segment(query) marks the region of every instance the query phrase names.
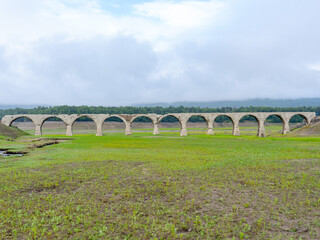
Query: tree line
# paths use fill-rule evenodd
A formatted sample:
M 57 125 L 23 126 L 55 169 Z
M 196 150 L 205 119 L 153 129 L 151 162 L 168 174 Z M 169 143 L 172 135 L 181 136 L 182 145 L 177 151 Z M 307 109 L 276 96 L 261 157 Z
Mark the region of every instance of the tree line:
M 178 106 L 180 107 L 134 107 L 130 106 L 124 107 L 114 107 L 92 106 L 69 106 L 65 105 L 63 106 L 43 107 L 41 106 L 31 109 L 16 108 L 12 109 L 4 109 L 0 110 L 0 118 L 6 115 L 25 114 L 96 114 L 145 114 L 152 113 L 164 115 L 170 113 L 212 113 L 250 112 L 315 112 L 320 115 L 320 107 L 289 107 L 285 108 L 271 107 L 246 107 L 234 108 L 230 107 L 212 108 L 190 107 Z M 276 116 L 272 116 L 267 119 L 267 121 L 276 123 L 282 121 Z M 191 122 L 199 122 L 204 121 L 201 117 L 195 116 L 190 119 Z M 223 116 L 216 119 L 217 122 L 231 121 L 227 117 Z M 299 122 L 304 119 L 300 116 L 296 116 L 292 118 L 291 122 Z M 168 117 L 163 120 L 165 122 L 173 122 L 177 120 L 172 117 Z M 242 121 L 255 120 L 253 117 L 247 116 L 242 119 Z M 142 117 L 137 119 L 137 121 L 144 122 L 150 121 L 146 118 Z M 121 121 L 120 119 L 114 118 L 113 121 Z M 82 121 L 86 121 L 89 119 L 83 118 Z

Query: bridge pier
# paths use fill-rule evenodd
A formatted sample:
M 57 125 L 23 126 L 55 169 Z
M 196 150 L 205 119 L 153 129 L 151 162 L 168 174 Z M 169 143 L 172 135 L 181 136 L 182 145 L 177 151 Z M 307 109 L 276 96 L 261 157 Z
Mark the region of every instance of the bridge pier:
M 264 122 L 263 120 L 259 120 L 259 123 L 257 136 L 262 137 L 266 137 L 265 130 Z
M 126 127 L 125 131 L 125 135 L 131 135 L 131 127 L 130 123 L 125 122 Z
M 282 133 L 282 134 L 286 134 L 290 133 L 290 130 L 289 119 L 285 119 L 284 122 Z
M 213 128 L 208 128 L 207 135 L 214 135 L 214 133 Z
M 208 121 L 207 119 L 208 130 L 207 131 L 207 135 L 214 135 L 213 129 L 214 119 L 209 119 Z
M 309 126 L 311 124 L 311 120 L 313 119 L 307 118 L 306 121 L 306 126 Z
M 103 136 L 102 127 L 103 123 L 96 123 L 97 128 L 96 135 L 97 136 Z
M 41 136 L 42 134 L 42 126 L 37 124 L 35 127 L 35 136 Z
M 159 135 L 160 134 L 159 129 L 159 123 L 154 123 L 154 126 L 153 135 Z
M 187 130 L 186 128 L 181 128 L 180 135 L 181 136 L 187 136 L 188 135 Z
M 181 125 L 180 136 L 186 136 L 188 135 L 187 130 L 187 119 L 179 119 Z
M 236 136 L 240 136 L 240 135 L 239 120 L 233 120 L 233 130 L 232 135 Z
M 72 125 L 73 124 L 67 124 L 66 136 L 73 136 Z

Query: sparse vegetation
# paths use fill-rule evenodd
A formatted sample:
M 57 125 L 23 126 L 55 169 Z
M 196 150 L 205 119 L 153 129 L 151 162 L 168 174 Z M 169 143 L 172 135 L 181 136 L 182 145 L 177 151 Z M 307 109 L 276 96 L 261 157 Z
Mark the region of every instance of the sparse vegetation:
M 74 139 L 54 146 L 37 149 L 57 142 L 48 139 L 24 136 L 14 141 L 0 141 L 0 148 L 10 149 L 14 152 L 29 151 L 25 157 L 0 157 L 0 235 L 2 239 L 75 238 L 97 239 L 101 238 L 116 239 L 288 239 L 310 238 L 315 239 L 320 236 L 317 209 L 320 203 L 319 194 L 320 148 L 318 147 L 320 138 L 308 138 L 276 137 L 282 125 L 270 125 L 265 128 L 273 137 L 262 139 L 252 136 L 230 137 L 231 128 L 215 126 L 215 136 L 199 135 L 205 131 L 201 128 L 190 128 L 190 136 L 182 138 L 177 136 L 178 128 L 164 129 L 163 135 L 155 137 L 146 132 L 141 133 L 139 129 L 131 136 L 114 133 L 101 137 L 89 135 L 76 135 Z M 257 127 L 250 123 L 242 129 L 243 135 L 254 135 Z M 56 125 L 52 125 L 48 132 L 57 132 Z M 291 135 L 298 135 L 299 129 Z M 11 130 L 18 129 L 4 127 Z
M 136 133 L 130 137 L 116 133 L 101 137 L 89 135 L 78 135 L 72 140 L 56 145 L 34 150 L 24 157 L 0 158 L 0 235 L 2 239 L 76 238 L 99 239 L 276 239 L 319 239 L 320 235 L 319 208 L 320 138 L 260 138 L 249 136 L 236 137 L 220 134 L 215 136 L 193 135 L 182 138 L 175 133 L 167 133 L 157 138 L 148 133 Z M 15 142 L 0 141 L 0 148 L 27 148 L 38 141 L 31 141 L 34 137 L 21 137 Z

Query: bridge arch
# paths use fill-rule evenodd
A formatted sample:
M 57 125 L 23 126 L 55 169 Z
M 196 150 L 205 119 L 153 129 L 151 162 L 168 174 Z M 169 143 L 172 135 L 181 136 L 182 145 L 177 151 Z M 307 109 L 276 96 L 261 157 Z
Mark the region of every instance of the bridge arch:
M 261 135 L 260 130 L 259 132 L 259 127 L 265 123 L 263 122 L 259 119 L 259 117 L 254 114 L 250 113 L 246 113 L 242 115 L 239 119 L 239 128 L 241 131 L 241 120 L 245 119 L 244 120 L 246 119 L 244 118 L 250 117 L 247 119 L 251 119 L 249 118 L 256 120 L 257 124 L 257 131 L 256 135 L 259 136 Z M 263 136 L 264 134 L 264 133 L 262 134 Z
M 205 115 L 200 113 L 194 113 L 196 114 L 191 114 L 186 117 L 186 129 L 188 126 L 188 122 L 190 126 L 190 122 L 192 122 L 192 118 L 198 117 L 199 118 L 203 120 L 204 120 L 204 121 L 206 124 L 206 129 L 209 129 L 209 121 Z M 201 124 L 201 121 L 198 121 L 198 123 L 200 122 Z
M 232 115 L 222 113 L 220 114 L 219 114 L 214 117 L 214 121 L 216 122 L 217 118 L 222 117 L 227 117 L 230 121 L 231 119 L 232 124 L 235 124 L 235 122 Z
M 168 117 L 172 117 L 178 120 L 181 125 L 181 122 L 178 114 L 173 114 L 169 113 L 171 114 L 166 114 L 161 116 L 160 118 L 159 116 L 158 123 L 160 123 L 164 118 Z
M 32 116 L 28 115 L 17 115 L 19 116 L 15 116 L 12 118 L 7 122 L 7 126 L 12 127 L 16 127 L 24 131 L 30 131 L 30 133 L 37 135 L 41 135 L 40 131 L 39 130 L 38 131 L 39 127 L 37 127 L 37 121 Z M 25 126 L 25 123 L 23 126 L 19 126 L 19 120 L 21 120 L 24 119 L 28 120 L 27 123 L 32 123 L 32 126 Z M 13 125 L 18 124 L 15 126 Z
M 170 117 L 177 120 L 176 122 L 178 122 L 180 126 L 180 133 L 182 129 L 182 123 L 180 117 L 179 119 L 179 115 L 175 114 L 166 114 L 162 116 L 158 119 L 158 124 L 162 124 L 161 123 L 165 118 Z
M 43 126 L 45 125 L 46 121 L 48 121 L 50 119 L 57 119 L 62 120 L 60 121 L 64 124 L 65 128 L 67 128 L 67 124 L 68 125 L 65 119 L 62 117 L 55 115 L 51 115 L 53 116 L 46 116 L 42 121 L 40 126 L 41 136 L 43 133 Z
M 126 135 L 130 135 L 131 133 L 130 124 L 128 124 L 128 122 L 123 116 L 115 114 L 113 114 L 108 116 L 107 116 L 102 119 L 102 126 L 108 122 L 110 122 L 106 120 L 114 119 L 118 119 L 122 121 L 119 122 L 123 122 L 125 126 L 125 130 L 124 130 Z
M 124 122 L 125 123 L 127 123 L 127 120 L 123 117 L 119 115 L 110 115 L 108 116 L 107 116 L 103 119 L 103 123 L 104 122 L 110 118 L 118 118 Z
M 206 121 L 204 122 L 208 122 L 207 116 L 201 113 L 192 113 L 194 114 L 189 114 L 187 117 L 187 122 L 191 119 L 189 118 L 196 117 L 200 117 Z
M 285 120 L 284 116 L 278 113 L 269 113 L 269 114 L 265 116 L 265 118 L 263 122 L 263 123 L 266 127 L 266 123 L 268 123 L 268 119 L 270 120 L 271 117 L 277 117 L 277 119 L 280 119 L 282 124 L 281 134 L 282 133 L 283 133 L 285 129 Z M 270 131 L 271 133 L 271 130 Z
M 20 128 L 18 125 L 19 119 L 26 119 L 30 121 L 25 121 L 32 123 L 32 127 L 30 126 L 31 127 L 25 126 L 27 127 L 22 126 L 21 130 L 25 131 L 29 131 L 34 132 L 35 135 L 41 135 L 40 127 L 39 122 L 36 116 L 34 115 L 23 114 L 21 115 L 14 115 L 8 118 L 6 124 L 6 125 L 10 127 L 14 125 L 15 121 L 17 124 L 17 126 L 14 126 Z M 35 130 L 30 130 L 33 128 Z
M 288 121 L 290 130 L 295 128 L 299 128 L 307 125 L 310 123 L 311 119 L 310 119 L 305 115 L 302 113 L 295 113 L 297 114 L 293 114 L 289 117 Z M 296 126 L 295 127 L 291 127 L 290 124 L 293 124 L 296 123 Z M 301 120 L 302 119 L 303 119 L 301 123 L 299 120 L 299 116 Z
M 216 115 L 213 120 L 214 126 L 218 126 L 216 125 L 218 124 L 226 119 L 230 120 L 230 121 L 232 124 L 232 134 L 234 135 L 238 135 L 236 134 L 235 133 L 235 125 L 236 127 L 235 121 L 232 115 L 222 113 L 217 115 Z M 225 132 L 226 134 L 226 131 Z
M 30 116 L 26 115 L 18 115 L 20 116 L 16 116 L 9 121 L 8 125 L 9 127 L 12 126 L 13 122 L 14 122 L 19 119 L 23 119 L 24 118 L 30 120 L 32 122 L 33 122 L 34 125 L 36 125 L 36 121 Z
M 131 117 L 130 124 L 132 123 L 137 119 L 143 117 L 147 118 L 151 120 L 151 122 L 155 123 L 156 121 L 157 120 L 153 118 L 147 114 L 137 114 L 139 115 L 135 115 L 132 119 Z
M 66 120 L 62 117 L 55 115 L 51 115 L 53 116 L 48 116 L 43 119 L 41 123 L 41 125 L 44 125 L 42 124 L 51 118 L 55 118 L 60 119 L 63 123 L 67 125 L 67 124 Z
M 152 126 L 153 130 L 154 128 L 154 134 L 156 134 L 155 131 L 156 123 L 157 119 L 154 118 L 149 115 L 145 114 L 140 114 L 136 115 L 132 118 L 130 120 L 130 125 L 131 129 L 133 127 L 132 125 L 136 120 L 141 119 L 147 119 L 150 121 L 145 121 L 145 123 L 149 123 L 150 124 L 151 122 Z
M 96 129 L 97 127 L 97 122 L 93 115 L 89 114 L 80 114 L 82 115 L 78 115 L 72 120 L 70 126 L 71 124 L 71 130 L 73 134 L 74 132 L 74 126 L 77 121 L 78 120 L 82 118 L 86 118 L 91 120 L 93 120 L 89 122 L 93 122 Z
M 95 118 L 91 115 L 89 114 L 82 114 L 84 115 L 79 115 L 74 118 L 72 122 L 72 125 L 78 120 L 81 118 L 88 118 L 92 120 L 94 122 L 96 122 Z

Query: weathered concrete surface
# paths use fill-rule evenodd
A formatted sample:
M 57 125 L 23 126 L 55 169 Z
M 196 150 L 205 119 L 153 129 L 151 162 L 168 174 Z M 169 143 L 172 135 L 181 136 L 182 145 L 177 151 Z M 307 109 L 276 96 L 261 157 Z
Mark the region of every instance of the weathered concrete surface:
M 216 118 L 220 116 L 226 116 L 230 118 L 233 124 L 233 135 L 240 135 L 239 121 L 246 116 L 252 116 L 258 121 L 258 127 L 257 136 L 261 137 L 265 137 L 265 121 L 269 116 L 276 115 L 282 120 L 283 124 L 282 134 L 286 134 L 290 132 L 289 122 L 292 117 L 296 115 L 300 115 L 306 120 L 306 124 L 309 125 L 312 119 L 314 119 L 317 115 L 313 112 L 265 112 L 251 113 L 248 112 L 244 113 L 173 113 L 164 115 L 150 114 L 131 114 L 133 115 L 125 114 L 83 114 L 61 115 L 34 115 L 30 114 L 14 115 L 7 115 L 2 118 L 2 123 L 8 126 L 11 126 L 12 122 L 23 117 L 30 119 L 35 125 L 35 135 L 42 135 L 42 127 L 44 122 L 50 118 L 54 117 L 62 120 L 67 126 L 66 136 L 73 136 L 72 128 L 74 123 L 78 118 L 85 117 L 92 119 L 95 123 L 97 128 L 96 133 L 97 136 L 102 136 L 102 125 L 108 118 L 115 117 L 119 118 L 124 122 L 126 127 L 125 132 L 126 136 L 131 134 L 131 125 L 134 120 L 140 117 L 146 117 L 150 119 L 154 126 L 153 134 L 155 135 L 159 134 L 159 124 L 165 117 L 170 116 L 174 117 L 179 121 L 181 129 L 180 132 L 180 136 L 187 136 L 187 123 L 190 118 L 194 116 L 201 116 L 207 123 L 208 130 L 206 134 L 214 134 L 213 128 L 213 124 Z

